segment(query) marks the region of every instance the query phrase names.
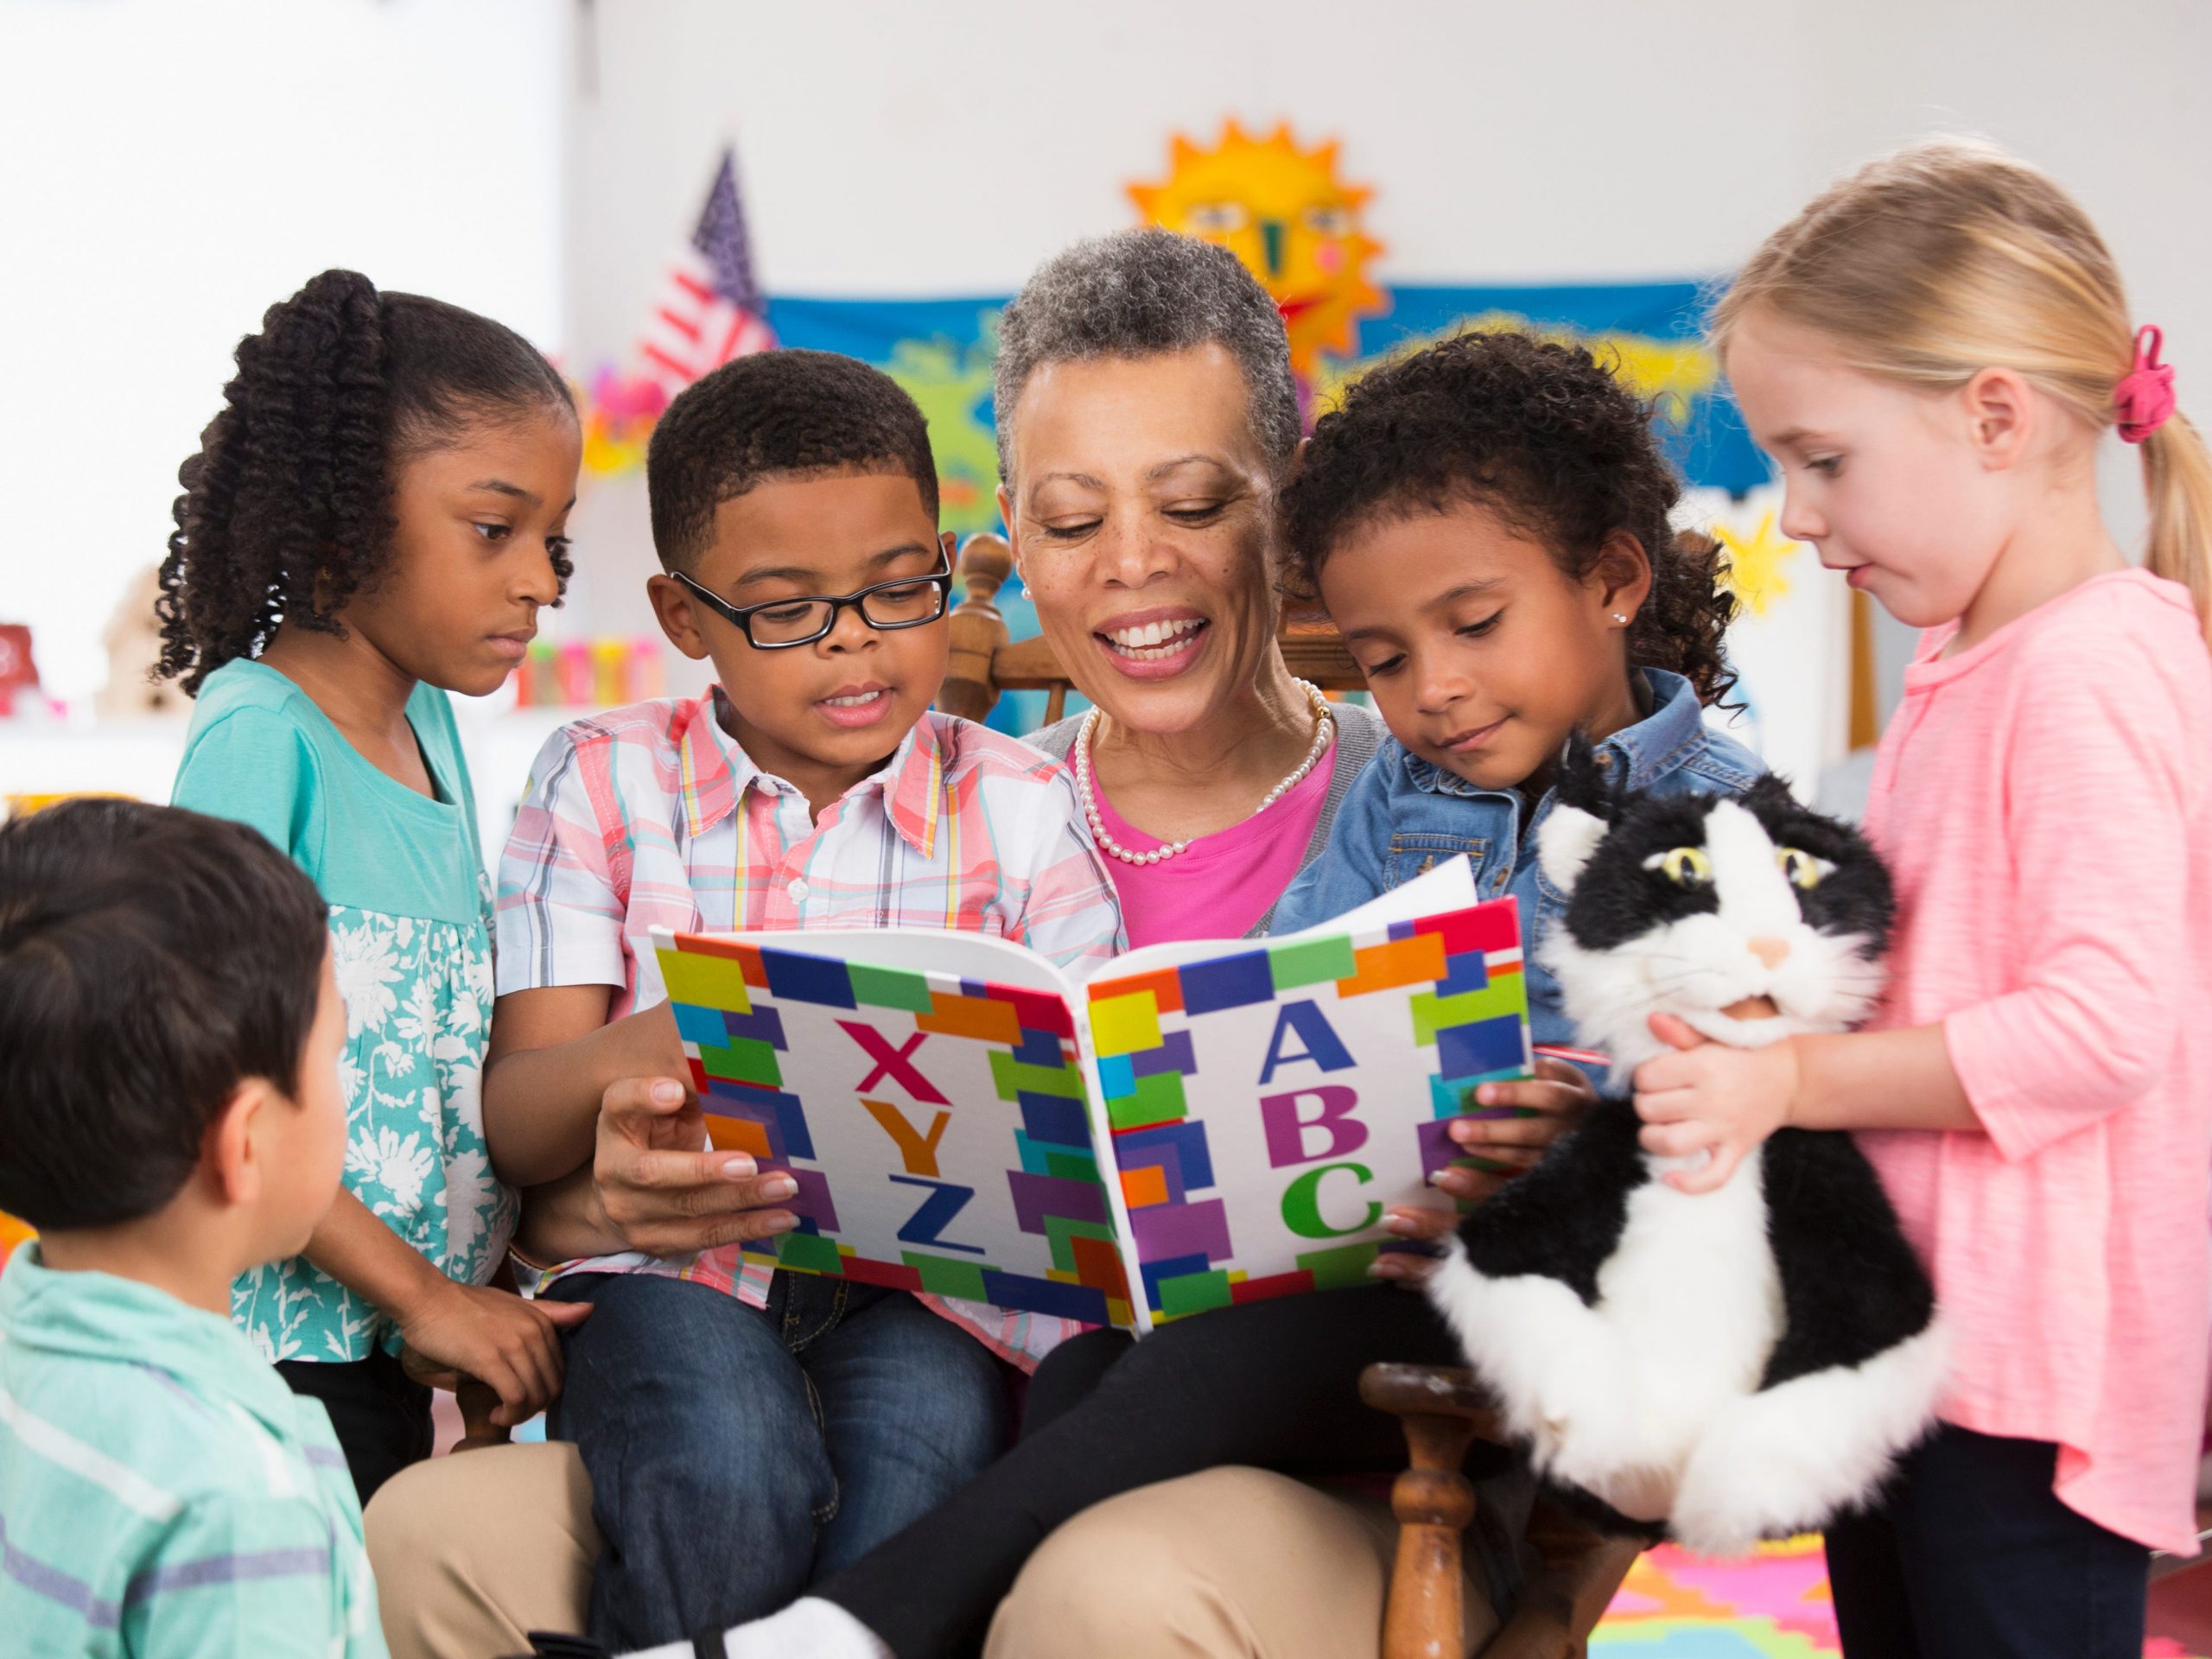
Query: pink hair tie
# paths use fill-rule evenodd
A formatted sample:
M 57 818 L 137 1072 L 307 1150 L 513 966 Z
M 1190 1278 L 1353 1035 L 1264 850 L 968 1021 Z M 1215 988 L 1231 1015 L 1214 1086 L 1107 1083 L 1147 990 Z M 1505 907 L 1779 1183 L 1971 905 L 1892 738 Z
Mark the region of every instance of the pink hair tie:
M 2115 387 L 2113 396 L 2119 434 L 2128 443 L 2141 443 L 2172 415 L 2176 407 L 2173 366 L 2158 362 L 2163 341 L 2162 331 L 2156 325 L 2144 325 L 2136 334 L 2133 365 Z

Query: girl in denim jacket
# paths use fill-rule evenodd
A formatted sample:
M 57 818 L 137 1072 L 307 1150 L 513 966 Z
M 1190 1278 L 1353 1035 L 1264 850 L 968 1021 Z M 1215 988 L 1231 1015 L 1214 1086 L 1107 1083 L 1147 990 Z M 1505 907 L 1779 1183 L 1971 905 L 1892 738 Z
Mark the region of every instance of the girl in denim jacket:
M 1326 606 L 1393 734 L 1350 790 L 1326 849 L 1280 900 L 1274 928 L 1287 933 L 1325 921 L 1455 855 L 1471 859 L 1481 895 L 1519 899 L 1534 1041 L 1541 1046 L 1571 1045 L 1574 1036 L 1537 946 L 1566 904 L 1537 868 L 1536 834 L 1550 809 L 1553 771 L 1568 733 L 1582 729 L 1630 787 L 1659 794 L 1740 792 L 1764 769 L 1749 750 L 1705 723 L 1702 712 L 1733 683 L 1720 644 L 1734 601 L 1718 588 L 1712 545 L 1668 526 L 1681 487 L 1651 429 L 1649 410 L 1585 349 L 1500 332 L 1447 339 L 1364 378 L 1318 427 L 1284 503 L 1294 578 Z M 1539 1117 L 1490 1121 L 1483 1159 L 1500 1175 L 1530 1163 L 1591 1090 L 1577 1066 L 1545 1056 L 1535 1083 L 1484 1085 L 1480 1104 L 1532 1108 Z M 1403 1211 L 1391 1223 L 1411 1236 L 1433 1233 L 1436 1211 Z M 1396 1278 L 1424 1270 L 1420 1258 L 1385 1255 L 1376 1271 Z

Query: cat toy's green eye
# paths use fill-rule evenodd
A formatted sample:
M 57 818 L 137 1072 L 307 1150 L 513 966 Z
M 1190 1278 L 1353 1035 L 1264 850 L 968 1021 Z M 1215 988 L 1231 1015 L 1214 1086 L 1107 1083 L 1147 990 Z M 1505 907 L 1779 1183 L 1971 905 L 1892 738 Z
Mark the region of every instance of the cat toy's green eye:
M 1671 882 L 1686 888 L 1697 888 L 1710 886 L 1713 880 L 1711 859 L 1702 848 L 1684 846 L 1670 849 L 1658 858 L 1657 868 Z
M 1777 850 L 1777 861 L 1787 880 L 1800 889 L 1811 889 L 1818 885 L 1823 874 L 1821 861 L 1799 849 L 1786 847 Z

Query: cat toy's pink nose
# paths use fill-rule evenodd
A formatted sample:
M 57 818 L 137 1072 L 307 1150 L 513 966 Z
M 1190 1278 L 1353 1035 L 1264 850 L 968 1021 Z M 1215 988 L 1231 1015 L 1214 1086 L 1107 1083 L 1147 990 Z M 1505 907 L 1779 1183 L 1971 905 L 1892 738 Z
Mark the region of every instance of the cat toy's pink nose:
M 1746 947 L 1770 971 L 1778 966 L 1790 954 L 1790 946 L 1787 941 L 1774 937 L 1758 937 L 1745 940 Z

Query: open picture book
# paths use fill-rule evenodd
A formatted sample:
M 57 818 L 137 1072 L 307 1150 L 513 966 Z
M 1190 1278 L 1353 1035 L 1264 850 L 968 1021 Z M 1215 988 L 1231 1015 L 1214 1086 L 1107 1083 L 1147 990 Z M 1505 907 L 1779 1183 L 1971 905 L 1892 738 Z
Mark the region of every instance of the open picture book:
M 1471 1109 L 1474 1084 L 1532 1075 L 1520 936 L 1512 898 L 1478 903 L 1467 861 L 1456 859 L 1329 924 L 1294 936 L 1147 946 L 1105 963 L 1084 982 L 1023 946 L 973 933 L 899 930 L 690 935 L 655 930 L 659 960 L 713 1142 L 795 1177 L 799 1230 L 747 1247 L 747 1259 L 874 1284 L 1136 1329 L 1239 1301 L 1364 1281 L 1377 1250 L 1398 1246 L 1380 1222 L 1391 1205 L 1452 1205 L 1427 1177 L 1461 1156 L 1445 1120 Z

